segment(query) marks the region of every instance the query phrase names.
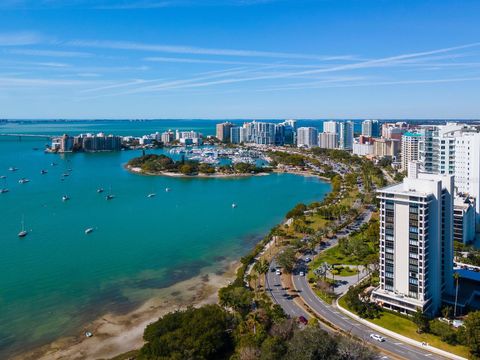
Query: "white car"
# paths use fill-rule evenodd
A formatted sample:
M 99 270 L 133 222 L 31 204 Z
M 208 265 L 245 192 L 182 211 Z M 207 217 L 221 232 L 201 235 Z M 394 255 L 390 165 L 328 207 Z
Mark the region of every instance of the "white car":
M 370 334 L 370 337 L 375 340 L 380 342 L 384 342 L 385 340 L 385 338 L 377 334 L 372 334 L 374 333 Z
M 281 275 L 281 272 L 278 268 L 276 271 L 276 275 Z
M 305 273 L 302 271 L 300 271 L 299 274 L 301 276 L 305 276 Z

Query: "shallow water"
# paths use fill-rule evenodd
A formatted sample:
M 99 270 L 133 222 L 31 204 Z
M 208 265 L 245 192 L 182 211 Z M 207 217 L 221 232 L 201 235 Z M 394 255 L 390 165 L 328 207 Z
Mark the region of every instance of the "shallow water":
M 56 155 L 41 152 L 45 139 L 0 138 L 0 175 L 8 175 L 6 185 L 11 192 L 0 195 L 0 357 L 74 333 L 86 322 L 108 311 L 125 313 L 155 295 L 155 289 L 162 288 L 198 274 L 202 268 L 219 264 L 226 259 L 235 259 L 246 253 L 256 239 L 282 220 L 285 213 L 298 202 L 308 202 L 321 199 L 330 189 L 330 185 L 315 178 L 284 174 L 235 179 L 189 179 L 140 176 L 125 171 L 122 165 L 140 153 L 136 151 L 112 153 Z M 47 124 L 0 126 L 0 132 L 60 133 L 65 132 L 75 134 L 85 130 L 132 134 L 146 133 L 176 126 L 170 122 L 160 129 L 159 124 L 145 123 L 146 131 L 139 128 L 143 123 L 112 124 L 102 123 Z M 214 134 L 213 123 L 189 123 L 182 128 L 194 128 Z M 23 239 L 17 238 L 23 216 L 29 234 Z M 109 202 L 104 199 L 110 189 L 115 198 Z M 24 177 L 31 179 L 28 184 L 19 184 L 18 179 Z M 62 175 L 72 168 L 71 174 L 62 181 Z M 17 172 L 7 171 L 10 166 L 20 168 Z M 66 193 L 71 199 L 65 202 L 60 199 Z M 84 230 L 94 227 L 93 233 L 85 235 Z M 106 190 L 102 195 L 96 192 L 98 186 Z M 151 199 L 145 196 L 152 192 L 158 194 Z M 48 170 L 47 174 L 41 176 L 40 169 Z M 230 206 L 233 201 L 239 206 L 234 209 Z M 165 193 L 166 186 L 173 190 Z M 59 165 L 50 166 L 52 160 Z

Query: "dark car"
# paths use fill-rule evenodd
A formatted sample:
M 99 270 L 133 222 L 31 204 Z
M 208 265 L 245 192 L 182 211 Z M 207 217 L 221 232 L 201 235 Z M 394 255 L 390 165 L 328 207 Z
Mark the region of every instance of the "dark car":
M 300 316 L 298 319 L 298 320 L 301 324 L 306 325 L 308 324 L 308 320 L 303 316 Z

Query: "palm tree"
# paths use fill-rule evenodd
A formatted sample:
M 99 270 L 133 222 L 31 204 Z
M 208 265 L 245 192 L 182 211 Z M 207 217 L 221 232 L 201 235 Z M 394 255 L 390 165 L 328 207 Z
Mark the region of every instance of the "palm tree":
M 457 302 L 458 298 L 458 290 L 460 274 L 457 272 L 455 272 L 453 276 L 456 282 L 456 290 L 455 297 L 454 314 L 454 320 L 456 317 Z
M 265 259 L 262 259 L 259 263 L 258 261 L 259 266 L 258 267 L 258 273 L 263 275 L 264 279 L 264 285 L 263 290 L 265 293 L 266 289 L 266 279 L 268 272 L 270 268 L 269 262 Z

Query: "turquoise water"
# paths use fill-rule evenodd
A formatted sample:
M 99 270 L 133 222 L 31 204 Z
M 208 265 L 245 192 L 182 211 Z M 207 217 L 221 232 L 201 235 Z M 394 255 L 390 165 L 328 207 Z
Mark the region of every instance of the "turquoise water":
M 8 194 L 0 194 L 0 358 L 22 349 L 43 344 L 62 336 L 77 333 L 83 324 L 109 311 L 120 313 L 130 311 L 152 296 L 155 290 L 196 275 L 204 268 L 218 264 L 225 259 L 236 259 L 248 251 L 256 240 L 282 219 L 285 213 L 297 203 L 321 199 L 330 189 L 330 185 L 317 179 L 290 175 L 274 175 L 237 179 L 186 179 L 140 176 L 126 172 L 121 165 L 141 153 L 134 151 L 113 153 L 53 155 L 32 148 L 43 148 L 45 140 L 39 139 L 0 138 L 0 175 L 7 175 Z M 81 132 L 93 127 L 90 123 L 9 126 L 20 132 L 41 133 Z M 140 133 L 161 130 L 165 127 L 143 131 L 137 122 L 128 129 L 128 123 L 116 124 L 105 123 L 96 125 L 91 131 L 110 130 L 116 133 Z M 204 133 L 213 133 L 213 124 L 193 123 L 186 128 L 203 129 Z M 23 239 L 17 238 L 23 215 L 29 235 Z M 110 188 L 116 199 L 107 202 L 104 197 Z M 67 193 L 72 200 L 62 203 L 61 196 Z M 29 178 L 31 183 L 19 184 L 18 178 Z M 70 176 L 61 181 L 62 174 L 72 168 Z M 85 236 L 84 229 L 94 227 L 94 233 Z M 0 133 L 13 130 L 0 125 Z M 104 194 L 96 193 L 98 187 L 106 188 Z M 17 172 L 7 171 L 10 166 L 20 168 Z M 147 193 L 156 193 L 157 197 L 147 198 Z M 41 176 L 40 169 L 48 170 L 47 174 Z M 175 122 L 163 126 L 176 128 Z M 239 205 L 232 210 L 232 202 Z M 52 160 L 59 165 L 50 166 Z

